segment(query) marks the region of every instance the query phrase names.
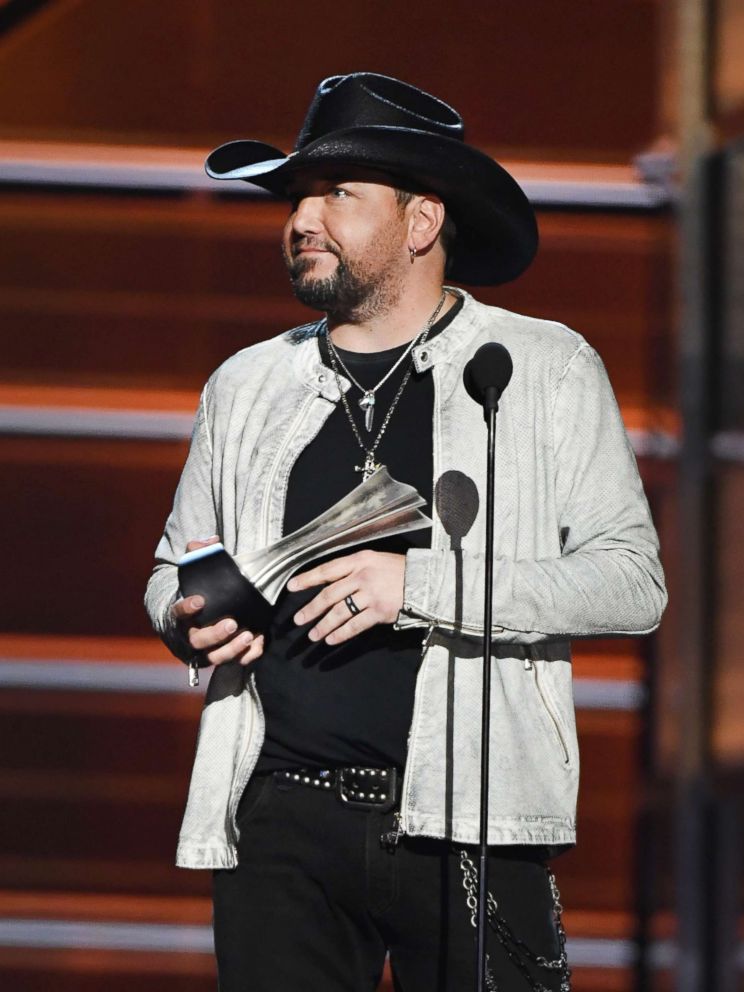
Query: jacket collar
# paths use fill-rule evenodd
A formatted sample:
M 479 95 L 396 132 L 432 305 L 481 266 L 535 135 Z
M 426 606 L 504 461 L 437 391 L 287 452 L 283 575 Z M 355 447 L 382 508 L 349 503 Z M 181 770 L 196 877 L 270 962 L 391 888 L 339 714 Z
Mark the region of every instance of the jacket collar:
M 458 287 L 449 287 L 464 298 L 463 307 L 451 323 L 432 339 L 414 348 L 412 353 L 416 372 L 422 372 L 436 365 L 448 363 L 461 351 L 468 346 L 479 330 L 479 305 L 469 293 Z M 335 404 L 340 397 L 335 375 L 322 362 L 318 341 L 323 324 L 322 319 L 290 331 L 287 335 L 290 342 L 296 349 L 293 362 L 295 374 L 305 387 Z M 344 391 L 349 390 L 351 383 L 343 375 L 338 375 Z

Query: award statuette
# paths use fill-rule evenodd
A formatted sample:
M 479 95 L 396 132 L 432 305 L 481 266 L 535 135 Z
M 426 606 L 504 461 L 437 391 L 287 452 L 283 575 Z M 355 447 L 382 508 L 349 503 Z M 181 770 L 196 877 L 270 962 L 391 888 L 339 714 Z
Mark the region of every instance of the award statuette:
M 228 615 L 255 634 L 264 632 L 269 624 L 280 592 L 294 573 L 316 558 L 363 543 L 431 526 L 431 520 L 418 509 L 425 501 L 414 487 L 393 480 L 383 466 L 333 506 L 301 528 L 261 550 L 231 556 L 221 544 L 213 544 L 185 554 L 179 561 L 178 571 L 181 596 L 202 595 L 206 603 L 196 619 L 199 626 L 211 625 Z

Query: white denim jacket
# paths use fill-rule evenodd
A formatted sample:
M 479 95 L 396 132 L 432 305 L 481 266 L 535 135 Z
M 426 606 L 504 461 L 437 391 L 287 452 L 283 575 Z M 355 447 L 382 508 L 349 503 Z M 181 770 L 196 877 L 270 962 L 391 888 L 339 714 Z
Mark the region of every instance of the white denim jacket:
M 416 689 L 401 807 L 401 827 L 408 834 L 478 842 L 486 439 L 483 413 L 463 389 L 462 372 L 467 361 L 485 341 L 501 341 L 513 355 L 514 375 L 501 401 L 497 421 L 489 843 L 565 845 L 574 842 L 579 762 L 573 709 L 569 639 L 576 637 L 645 634 L 657 627 L 666 601 L 658 544 L 632 451 L 602 362 L 582 337 L 564 326 L 482 305 L 465 293 L 465 306 L 446 329 L 413 351 L 416 370 L 432 369 L 435 393 L 432 429 L 435 501 L 431 548 L 407 552 L 404 601 L 396 626 L 428 626 Z M 168 612 L 177 594 L 176 564 L 190 539 L 216 533 L 233 554 L 259 548 L 281 537 L 287 483 L 292 465 L 340 400 L 334 376 L 322 365 L 314 323 L 245 349 L 226 361 L 208 381 L 198 410 L 190 452 L 156 556 L 159 562 L 149 582 L 145 602 L 155 628 L 181 659 L 190 655 Z M 176 862 L 183 867 L 218 868 L 236 865 L 236 808 L 264 742 L 264 719 L 250 670 L 232 662 L 214 669 L 208 687 Z

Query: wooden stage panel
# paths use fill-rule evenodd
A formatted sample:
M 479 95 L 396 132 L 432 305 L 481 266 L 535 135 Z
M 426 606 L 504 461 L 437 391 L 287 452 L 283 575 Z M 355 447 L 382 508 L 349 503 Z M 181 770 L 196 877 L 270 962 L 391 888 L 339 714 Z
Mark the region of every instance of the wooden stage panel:
M 151 630 L 142 602 L 145 586 L 153 565 L 154 551 L 169 511 L 186 452 L 186 442 L 14 437 L 0 437 L 0 461 L 5 464 L 5 481 L 0 497 L 0 512 L 15 523 L 5 538 L 5 552 L 15 564 L 15 579 L 5 593 L 5 632 L 102 636 L 146 636 Z
M 86 892 L 184 894 L 208 891 L 208 873 L 175 870 L 172 864 L 195 743 L 200 702 L 199 694 L 174 696 L 5 690 L 0 705 L 0 795 L 5 813 L 0 826 L 0 868 L 6 887 Z M 579 807 L 579 848 L 555 860 L 555 867 L 566 906 L 595 911 L 632 909 L 635 847 L 635 823 L 641 770 L 639 760 L 640 717 L 638 713 L 615 711 L 579 711 L 578 719 L 582 762 L 582 785 Z
M 201 195 L 1 190 L 0 195 L 0 318 L 4 331 L 0 403 L 74 406 L 85 389 L 83 407 L 192 412 L 205 377 L 234 351 L 316 316 L 292 300 L 277 243 L 287 207 L 267 200 Z M 330 0 L 279 5 L 258 20 L 250 5 L 162 0 L 141 24 L 125 0 L 49 4 L 0 40 L 0 137 L 203 147 L 243 134 L 290 146 L 316 81 L 339 69 L 337 51 L 394 75 L 408 75 L 411 36 L 421 38 L 419 11 L 388 3 L 395 31 L 378 31 L 387 4 L 365 5 L 344 21 Z M 0 917 L 136 920 L 208 924 L 210 874 L 175 869 L 173 858 L 197 730 L 201 695 L 24 690 L 0 694 L 0 877 Z M 136 647 L 151 637 L 141 597 L 186 451 L 185 443 L 2 436 L 0 514 L 9 521 L 4 549 L 16 572 L 3 597 L 5 658 L 149 663 L 166 655 Z M 421 42 L 438 55 L 418 65 L 416 82 L 446 97 L 464 111 L 472 142 L 503 159 L 630 163 L 663 130 L 663 2 L 612 0 L 590 5 L 508 0 L 462 13 L 436 2 Z M 565 322 L 585 336 L 602 354 L 629 426 L 674 431 L 676 392 L 671 294 L 675 231 L 669 213 L 539 210 L 542 250 L 533 268 L 517 283 L 474 295 L 498 306 Z M 633 939 L 641 806 L 646 803 L 642 711 L 585 710 L 578 713 L 582 761 L 578 848 L 554 862 L 572 934 Z M 209 954 L 19 948 L 0 948 L 0 984 L 19 992 L 125 992 L 206 992 L 215 988 L 214 962 Z M 577 646 L 576 675 L 643 681 L 649 648 L 605 642 Z M 631 992 L 634 976 L 626 969 L 576 969 L 573 992 Z M 662 463 L 645 462 L 643 478 L 665 509 L 675 476 Z M 717 700 L 731 719 L 719 743 L 728 754 L 736 749 L 735 706 L 741 679 Z M 293 66 L 276 86 L 277 38 Z M 336 48 L 318 43 L 328 22 L 334 25 Z M 731 619 L 722 632 L 733 645 L 740 625 Z M 74 80 L 69 74 L 69 52 L 77 52 Z M 223 86 L 229 78 L 244 78 L 244 87 Z M 730 555 L 725 564 L 736 575 L 740 564 Z M 379 992 L 392 992 L 388 975 Z
M 642 728 L 641 714 L 637 712 L 580 710 L 577 714 L 581 761 L 581 780 L 577 816 L 577 847 L 555 859 L 554 866 L 564 905 L 576 910 L 586 907 L 596 911 L 633 910 L 637 872 L 637 826 L 642 794 L 643 770 L 640 748 Z
M 57 992 L 100 992 L 104 988 L 109 992 L 129 992 L 134 981 L 139 992 L 214 992 L 216 976 L 214 964 L 208 955 L 101 952 L 80 950 L 50 951 L 29 951 L 16 949 L 9 951 L 0 951 L 0 972 L 8 981 L 14 992 L 41 992 L 51 987 Z M 633 992 L 633 975 L 629 969 L 574 969 L 572 976 L 572 992 Z M 388 967 L 377 992 L 392 992 L 393 987 Z
M 517 150 L 524 155 L 625 161 L 655 140 L 661 127 L 662 4 L 655 0 L 606 0 L 591 4 L 557 3 L 553 0 L 504 0 L 497 6 L 477 1 L 467 9 L 435 0 L 423 17 L 417 8 L 387 1 L 354 5 L 353 16 L 340 16 L 334 0 L 318 0 L 310 6 L 297 0 L 262 6 L 260 17 L 252 5 L 164 0 L 148 8 L 146 19 L 132 17 L 129 0 L 80 0 L 43 11 L 12 33 L 11 43 L 0 47 L 0 132 L 3 136 L 201 146 L 241 137 L 261 138 L 287 149 L 292 146 L 313 91 L 322 78 L 343 71 L 366 68 L 407 79 L 452 103 L 465 117 L 469 140 L 481 147 Z M 68 70 L 74 52 L 75 73 Z
M 153 566 L 154 551 L 171 508 L 174 490 L 186 453 L 185 443 L 12 438 L 0 438 L 0 459 L 6 466 L 0 505 L 15 525 L 8 533 L 7 552 L 15 562 L 15 581 L 6 589 L 5 632 L 146 636 L 152 631 L 143 605 L 144 587 Z
M 0 204 L 0 318 L 8 331 L 2 379 L 9 383 L 73 385 L 198 390 L 217 364 L 241 348 L 317 316 L 293 300 L 277 243 L 287 207 L 267 200 L 156 197 L 137 199 L 89 195 L 3 193 Z M 482 301 L 568 324 L 585 336 L 602 353 L 621 403 L 635 407 L 656 407 L 673 402 L 674 381 L 669 321 L 673 224 L 666 214 L 620 214 L 561 211 L 540 211 L 541 251 L 532 268 L 513 285 L 474 291 Z

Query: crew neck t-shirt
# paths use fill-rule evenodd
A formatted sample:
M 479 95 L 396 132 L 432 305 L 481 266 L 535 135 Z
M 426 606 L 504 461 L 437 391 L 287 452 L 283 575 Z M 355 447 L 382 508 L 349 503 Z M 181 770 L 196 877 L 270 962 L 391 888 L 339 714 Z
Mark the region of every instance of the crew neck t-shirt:
M 404 767 L 416 680 L 421 658 L 422 628 L 396 632 L 390 624 L 379 624 L 338 646 L 308 640 L 307 633 L 315 623 L 296 626 L 292 616 L 316 595 L 319 588 L 293 593 L 281 592 L 263 656 L 253 665 L 266 723 L 266 738 L 256 768 L 260 773 L 291 767 L 393 766 Z M 289 477 L 282 533 L 290 533 L 317 517 L 361 482 L 364 455 L 351 428 L 343 403 L 339 401 L 319 432 L 297 458 Z M 427 502 L 421 511 L 431 517 L 433 478 L 432 429 L 434 390 L 431 369 L 418 374 L 413 368 L 375 453 L 375 460 L 386 466 L 393 479 L 413 485 Z M 369 433 L 365 430 L 360 390 L 352 385 L 347 394 L 352 414 L 366 446 L 370 448 L 412 362 L 408 356 L 376 392 L 374 425 Z M 408 347 L 404 345 L 378 353 L 362 353 L 336 349 L 347 369 L 365 390 L 375 386 Z M 318 560 L 314 564 L 365 548 L 403 554 L 411 547 L 430 547 L 430 527 L 342 551 Z M 444 329 L 463 306 L 462 298 L 430 329 L 429 340 Z M 325 337 L 318 341 L 324 363 L 332 370 Z

